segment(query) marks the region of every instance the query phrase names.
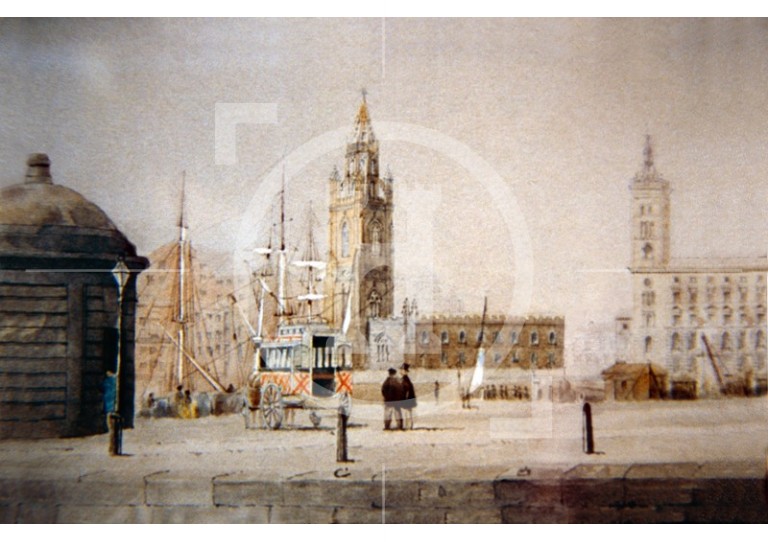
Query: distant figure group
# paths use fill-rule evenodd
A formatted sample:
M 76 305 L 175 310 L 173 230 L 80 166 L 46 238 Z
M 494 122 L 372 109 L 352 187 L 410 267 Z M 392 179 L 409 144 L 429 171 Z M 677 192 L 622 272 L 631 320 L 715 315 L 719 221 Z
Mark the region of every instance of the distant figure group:
M 482 389 L 482 397 L 486 400 L 530 400 L 530 394 L 528 386 L 524 385 L 514 385 L 510 387 L 504 384 L 499 385 L 498 388 L 494 383 L 489 386 L 487 386 Z
M 471 401 L 473 397 L 480 397 L 484 400 L 522 400 L 527 401 L 531 399 L 530 391 L 527 385 L 515 385 L 509 386 L 505 384 L 498 385 L 492 384 L 480 388 L 474 395 L 470 393 L 468 388 L 460 389 L 460 394 L 462 402 L 462 408 L 471 409 Z
M 398 379 L 397 372 L 393 367 L 388 370 L 388 376 L 382 386 L 382 394 L 384 402 L 384 430 L 395 429 L 392 425 L 393 419 L 397 424 L 397 430 L 413 429 L 413 410 L 417 405 L 415 389 L 408 375 L 410 366 L 405 362 L 400 369 L 401 375 Z
M 234 413 L 240 410 L 234 406 L 240 404 L 242 396 L 235 392 L 231 393 L 225 392 L 218 393 L 202 392 L 193 393 L 179 385 L 174 393 L 168 396 L 157 397 L 154 392 L 150 392 L 142 401 L 139 416 L 147 418 L 172 418 L 193 419 L 229 413 Z
M 187 419 L 197 418 L 198 416 L 196 402 L 192 399 L 190 390 L 189 389 L 182 391 L 183 387 L 179 385 L 174 396 L 174 407 L 177 417 Z

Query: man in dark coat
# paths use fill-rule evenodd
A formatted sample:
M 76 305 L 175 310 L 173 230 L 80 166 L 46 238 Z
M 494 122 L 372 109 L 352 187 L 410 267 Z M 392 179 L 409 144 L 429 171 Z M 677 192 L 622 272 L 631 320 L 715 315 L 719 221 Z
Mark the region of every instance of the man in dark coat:
M 409 369 L 409 364 L 405 363 L 401 367 L 401 380 L 403 401 L 402 402 L 402 408 L 404 411 L 404 421 L 405 429 L 413 429 L 413 416 L 412 409 L 417 406 L 416 396 L 414 387 L 408 375 Z
M 403 422 L 401 410 L 401 402 L 403 398 L 403 389 L 400 381 L 397 377 L 397 371 L 393 368 L 388 369 L 388 376 L 382 386 L 382 394 L 384 401 L 384 429 L 389 431 L 391 424 L 393 415 L 398 423 L 398 428 L 403 429 Z

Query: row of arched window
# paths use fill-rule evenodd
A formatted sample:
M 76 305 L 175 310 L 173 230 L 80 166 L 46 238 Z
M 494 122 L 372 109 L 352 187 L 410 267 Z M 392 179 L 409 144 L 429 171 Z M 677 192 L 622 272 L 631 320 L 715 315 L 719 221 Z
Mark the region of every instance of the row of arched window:
M 753 322 L 757 324 L 764 324 L 766 317 L 766 308 L 761 304 L 756 307 L 753 320 L 745 306 L 739 307 L 738 314 L 738 323 L 745 324 L 749 324 Z M 722 318 L 723 325 L 734 323 L 734 310 L 729 306 L 725 306 L 721 308 Z M 683 310 L 680 306 L 674 306 L 672 310 L 672 325 L 678 325 L 682 322 Z M 707 321 L 711 322 L 715 321 L 717 317 L 718 307 L 709 304 L 705 309 L 705 313 Z M 699 317 L 695 307 L 691 307 L 689 313 L 689 320 L 693 325 L 698 322 Z
M 531 331 L 529 337 L 529 345 L 534 346 L 539 345 L 540 340 L 538 331 Z M 557 333 L 552 329 L 547 335 L 548 344 L 553 345 L 558 345 L 558 340 Z M 440 333 L 440 343 L 445 345 L 450 344 L 450 335 L 448 331 L 444 330 Z M 465 330 L 460 330 L 458 334 L 458 344 L 467 344 L 467 334 Z M 519 335 L 517 331 L 510 331 L 510 340 L 511 344 L 515 345 L 519 344 Z M 493 343 L 498 344 L 502 343 L 502 336 L 501 332 L 497 331 L 493 333 Z M 421 337 L 423 344 L 429 344 L 429 332 L 423 331 Z M 478 342 L 481 340 L 481 335 L 479 331 L 476 338 Z
M 735 347 L 740 350 L 748 348 L 747 331 L 742 331 L 736 335 L 735 346 L 732 334 L 726 331 L 720 337 L 720 351 L 731 351 Z M 755 349 L 766 349 L 766 336 L 764 331 L 760 328 L 756 333 L 752 343 Z M 676 332 L 671 335 L 671 351 L 679 351 L 683 349 L 683 341 L 680 333 Z M 689 332 L 686 338 L 686 346 L 688 350 L 692 350 L 696 348 L 698 335 L 696 332 Z
M 745 330 L 736 335 L 735 343 L 733 336 L 727 331 L 720 336 L 718 345 L 721 352 L 729 352 L 735 349 L 742 350 L 752 347 L 758 350 L 766 350 L 766 335 L 763 329 L 758 329 L 750 345 Z M 670 349 L 673 351 L 683 351 L 683 337 L 679 332 L 675 332 L 671 335 L 670 342 Z M 697 342 L 699 337 L 697 332 L 689 332 L 685 337 L 685 346 L 687 350 L 693 350 L 697 348 Z M 646 354 L 652 353 L 653 341 L 652 337 L 648 336 L 644 340 L 644 350 Z
M 557 364 L 556 354 L 551 352 L 547 354 L 546 359 L 542 367 L 547 368 L 555 367 Z M 539 366 L 539 354 L 536 352 L 530 352 L 530 364 L 533 366 Z M 462 366 L 466 364 L 466 356 L 464 352 L 459 352 L 456 357 L 456 364 Z M 519 364 L 521 361 L 519 350 L 515 350 L 512 355 L 511 360 L 513 364 Z M 448 365 L 449 361 L 448 353 L 444 352 L 441 355 L 441 365 Z M 494 364 L 500 364 L 503 359 L 501 354 L 495 354 L 493 360 Z

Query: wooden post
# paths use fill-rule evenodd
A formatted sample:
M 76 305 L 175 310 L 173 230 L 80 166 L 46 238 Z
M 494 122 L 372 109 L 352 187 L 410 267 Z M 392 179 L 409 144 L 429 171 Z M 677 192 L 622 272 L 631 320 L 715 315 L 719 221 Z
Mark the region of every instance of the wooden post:
M 112 412 L 108 414 L 109 434 L 109 455 L 116 456 L 122 455 L 122 420 L 120 414 Z
M 588 454 L 594 454 L 594 443 L 592 419 L 591 406 L 587 401 L 583 407 L 583 451 Z
M 337 462 L 348 462 L 347 445 L 347 427 L 348 415 L 343 407 L 339 407 L 337 421 L 337 443 L 336 458 Z

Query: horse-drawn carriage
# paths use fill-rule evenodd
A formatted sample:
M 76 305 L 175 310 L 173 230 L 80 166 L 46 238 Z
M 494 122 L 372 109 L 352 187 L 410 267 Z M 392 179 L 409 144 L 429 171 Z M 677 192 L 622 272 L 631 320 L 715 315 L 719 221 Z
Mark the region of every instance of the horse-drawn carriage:
M 319 427 L 320 419 L 318 411 L 334 411 L 342 407 L 348 416 L 351 406 L 352 382 L 351 347 L 342 334 L 320 323 L 281 325 L 274 340 L 262 342 L 257 348 L 254 369 L 248 380 L 244 413 L 247 429 L 261 425 L 273 429 L 278 429 L 287 417 L 292 417 L 295 410 L 308 410 L 310 419 L 315 427 Z M 262 424 L 258 423 L 259 412 Z

